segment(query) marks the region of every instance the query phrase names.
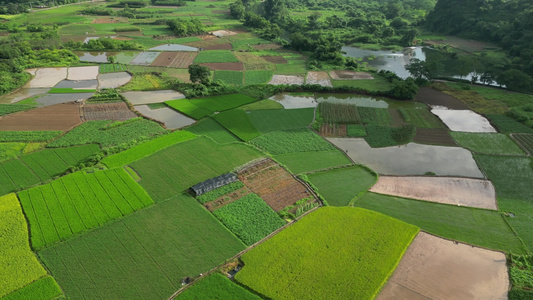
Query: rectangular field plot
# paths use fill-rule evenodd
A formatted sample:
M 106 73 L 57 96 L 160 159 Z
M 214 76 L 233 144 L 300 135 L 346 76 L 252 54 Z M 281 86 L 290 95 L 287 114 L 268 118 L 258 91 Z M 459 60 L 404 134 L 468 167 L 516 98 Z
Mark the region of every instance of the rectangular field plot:
M 227 111 L 212 116 L 219 124 L 223 126 L 229 131 L 240 139 L 244 141 L 249 141 L 259 136 L 260 134 L 258 130 L 254 127 L 249 118 L 247 113 L 243 110 L 239 109 Z
M 45 181 L 63 173 L 69 169 L 67 168 L 77 166 L 82 162 L 89 158 L 92 155 L 100 151 L 100 146 L 94 144 L 65 148 L 47 149 L 22 156 L 21 160 L 38 176 L 41 181 Z
M 257 101 L 255 98 L 240 94 L 228 94 L 230 95 L 215 96 L 196 99 L 182 99 L 167 101 L 165 103 L 172 108 L 189 116 L 195 119 L 200 119 L 214 112 L 224 111 Z
M 15 194 L 9 194 L 4 196 L 0 197 L 0 223 L 2 230 L 2 234 L 0 234 L 0 297 L 3 297 L 25 286 L 42 277 L 48 274 L 41 265 L 30 248 L 28 241 L 28 227 L 19 202 Z
M 533 133 L 533 129 L 519 122 L 512 118 L 505 115 L 495 114 L 487 114 L 488 119 L 490 120 L 491 124 L 495 125 L 497 129 L 501 132 L 506 133 Z
M 273 155 L 298 152 L 323 151 L 336 149 L 336 148 L 309 129 L 298 129 L 296 130 L 288 130 L 271 132 L 260 136 L 250 141 L 250 143 L 268 152 Z
M 285 223 L 272 208 L 269 207 L 265 201 L 255 194 L 249 194 L 239 199 L 213 211 L 213 214 L 228 228 L 247 245 L 251 245 L 257 242 L 272 232 L 284 225 Z
M 198 54 L 198 52 L 162 52 L 151 64 L 151 66 L 157 66 L 177 68 L 181 68 L 186 69 L 191 65 Z
M 214 80 L 217 81 L 219 80 L 223 82 L 228 85 L 239 86 L 243 86 L 244 84 L 244 73 L 240 71 L 239 71 L 238 71 L 216 70 L 214 76 Z
M 261 197 L 273 209 L 277 212 L 282 211 L 285 207 L 293 208 L 293 212 L 297 209 L 293 206 L 298 206 L 297 203 L 304 198 L 303 202 L 310 202 L 317 203 L 315 198 L 304 185 L 292 177 L 292 175 L 279 165 L 270 159 L 265 159 L 243 169 L 238 172 L 239 179 L 245 184 L 247 188 Z
M 237 137 L 228 131 L 213 119 L 211 118 L 206 118 L 186 128 L 186 130 L 195 134 L 200 135 L 204 135 L 208 137 L 221 144 L 234 142 L 238 142 L 239 140 Z
M 131 165 L 142 179 L 140 183 L 156 201 L 167 199 L 180 193 L 195 184 L 228 172 L 245 163 L 262 156 L 260 152 L 244 144 L 231 144 L 221 145 L 214 142 L 206 137 L 200 137 L 167 148 L 133 163 Z
M 404 120 L 418 128 L 447 128 L 434 114 L 432 114 L 429 110 L 422 108 L 409 109 L 407 108 L 399 108 L 399 111 Z
M 36 176 L 34 172 L 19 160 L 17 159 L 12 159 L 7 161 L 0 163 L 0 195 L 2 195 L 22 189 L 40 183 L 39 177 Z
M 354 197 L 358 197 L 369 189 L 377 180 L 376 175 L 368 168 L 360 166 L 350 166 L 352 167 L 347 167 L 309 174 L 308 177 L 310 181 L 318 190 L 317 192 L 323 196 L 330 206 L 343 206 L 348 205 Z
M 77 299 L 86 298 L 89 294 L 92 298 L 123 299 L 166 299 L 181 287 L 181 280 L 186 277 L 194 277 L 211 269 L 245 248 L 243 244 L 190 196 L 184 195 L 155 205 L 140 212 L 122 219 L 107 226 L 49 248 L 39 253 L 43 261 L 52 272 L 68 298 Z
M 314 108 L 304 108 L 302 109 L 291 109 L 287 110 L 283 109 L 265 110 L 256 110 L 248 112 L 248 116 L 254 127 L 258 129 L 260 133 L 265 133 L 273 131 L 292 129 L 298 129 L 307 128 L 313 119 L 314 112 Z
M 128 175 L 124 169 L 100 171 L 90 174 L 79 172 L 68 175 L 48 184 L 22 191 L 18 194 L 25 212 L 28 217 L 31 228 L 31 239 L 33 248 L 38 249 L 51 245 L 59 241 L 64 240 L 76 234 L 103 224 L 110 220 L 118 218 L 133 212 L 153 203 L 153 202 L 143 189 Z
M 245 254 L 241 258 L 245 266 L 235 277 L 238 282 L 269 298 L 276 299 L 326 299 L 332 296 L 339 299 L 373 299 L 387 280 L 418 231 L 417 227 L 368 210 L 348 207 L 344 208 L 325 207 L 317 210 Z
M 106 120 L 98 121 L 92 121 L 86 122 L 70 131 L 58 139 L 47 145 L 49 147 L 63 147 L 93 143 L 99 144 L 103 147 L 107 147 L 114 146 L 125 143 L 130 143 L 135 140 L 144 137 L 149 137 L 165 131 L 165 129 L 155 122 L 140 118 L 138 119 L 133 119 L 123 122 L 114 122 Z
M 160 54 L 160 52 L 141 52 L 140 54 L 135 57 L 131 62 L 130 60 L 130 64 L 135 65 L 142 65 L 147 66 L 151 64 Z
M 107 157 L 102 160 L 102 163 L 106 164 L 109 168 L 113 168 L 126 165 L 156 152 L 160 150 L 181 142 L 196 138 L 196 135 L 187 131 L 175 131 L 175 132 L 168 134 L 135 146 L 129 149 Z
M 231 51 L 227 50 L 210 50 L 206 51 L 201 51 L 198 55 L 194 60 L 195 65 L 196 64 L 205 63 L 215 63 L 236 62 L 240 62 L 235 57 Z
M 328 151 L 306 152 L 288 153 L 274 156 L 274 159 L 287 167 L 292 173 L 297 174 L 310 171 L 323 169 L 343 165 L 351 164 L 351 162 L 343 153 L 338 150 L 330 150 Z
M 357 124 L 361 122 L 361 119 L 358 112 L 357 106 L 349 104 L 334 103 L 326 102 L 321 102 L 318 106 L 318 110 L 321 116 L 325 122 L 329 123 L 352 124 Z
M 492 249 L 516 253 L 524 253 L 524 249 L 520 241 L 506 223 L 500 212 L 480 209 L 425 202 L 371 193 L 367 194 L 355 201 L 354 205 L 379 212 L 420 227 L 423 230 L 436 235 L 455 240 Z
M 478 133 L 456 132 L 450 132 L 452 137 L 460 146 L 477 153 L 507 155 L 526 155 L 526 153 L 511 139 L 505 134 L 491 133 Z

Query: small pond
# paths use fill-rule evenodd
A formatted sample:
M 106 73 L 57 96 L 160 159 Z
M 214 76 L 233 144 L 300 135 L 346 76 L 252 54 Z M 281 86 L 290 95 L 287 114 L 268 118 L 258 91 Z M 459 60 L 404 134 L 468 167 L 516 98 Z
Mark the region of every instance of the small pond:
M 380 174 L 389 175 L 423 175 L 428 172 L 433 172 L 437 175 L 442 176 L 456 176 L 480 178 L 484 177 L 477 165 L 470 151 L 457 147 L 452 147 L 425 145 L 410 143 L 406 145 L 381 148 L 371 148 L 364 139 L 356 138 L 328 138 L 328 140 L 347 153 L 348 156 L 357 163 L 363 164 L 374 170 Z
M 279 102 L 286 109 L 312 108 L 317 106 L 317 102 L 313 94 L 305 95 L 292 95 L 288 93 L 283 93 L 272 96 L 269 99 Z
M 149 49 L 149 50 L 158 51 L 199 51 L 199 49 L 195 47 L 193 47 L 177 44 L 166 44 L 158 46 Z
M 168 129 L 176 129 L 184 127 L 192 124 L 197 121 L 190 118 L 172 109 L 168 108 L 160 108 L 152 110 L 146 105 L 135 106 L 135 109 L 145 116 L 163 122 Z
M 77 55 L 80 59 L 80 61 L 85 62 L 86 62 L 107 63 L 107 57 L 109 56 L 113 56 L 117 54 L 116 52 L 97 52 L 93 51 L 89 52 L 77 51 L 73 51 L 73 53 Z
M 418 102 L 410 101 L 402 101 L 390 99 L 382 97 L 375 97 L 363 95 L 349 94 L 341 94 L 335 93 L 331 94 L 325 93 L 320 93 L 316 95 L 318 103 L 324 102 L 344 104 L 354 104 L 358 106 L 364 107 L 387 108 L 413 108 L 420 107 L 422 108 L 427 107 L 423 104 Z

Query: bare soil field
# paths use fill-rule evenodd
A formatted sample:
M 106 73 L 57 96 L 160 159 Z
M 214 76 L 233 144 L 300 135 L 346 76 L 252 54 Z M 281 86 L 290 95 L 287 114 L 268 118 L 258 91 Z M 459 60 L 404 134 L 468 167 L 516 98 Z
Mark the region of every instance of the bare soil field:
M 262 56 L 262 57 L 265 61 L 270 62 L 276 64 L 285 64 L 289 62 L 282 56 Z
M 319 133 L 321 136 L 328 137 L 346 137 L 347 135 L 347 128 L 345 124 L 322 124 L 321 129 L 320 127 Z
M 365 79 L 374 79 L 370 73 L 364 72 L 358 72 L 347 70 L 339 70 L 335 71 L 332 71 L 329 73 L 332 79 L 339 80 L 346 80 Z
M 302 85 L 304 82 L 304 77 L 300 76 L 290 75 L 273 75 L 273 77 L 269 83 L 269 84 L 276 85 L 280 85 L 284 84 L 289 85 Z
M 420 232 L 407 250 L 391 278 L 376 299 L 381 300 L 411 299 L 415 300 L 422 299 L 440 299 L 469 300 L 474 299 L 493 300 L 507 299 L 507 292 L 509 288 L 509 279 L 505 254 L 439 238 L 426 233 Z
M 408 177 L 388 176 L 380 176 L 379 181 L 369 190 L 376 193 L 440 203 L 497 210 L 496 194 L 494 187 L 490 181 L 486 180 L 469 179 L 465 178 L 412 176 Z
M 232 50 L 232 46 L 231 43 L 227 43 L 225 44 L 221 44 L 209 46 L 204 48 L 203 50 Z
M 173 67 L 174 68 L 188 68 L 193 62 L 193 61 L 198 54 L 198 52 L 183 51 L 185 52 L 164 52 L 159 55 L 151 64 L 151 66 Z
M 67 78 L 67 68 L 41 68 L 35 71 L 35 76 L 29 83 L 29 88 L 49 88 L 53 87 L 58 83 L 63 80 Z
M 450 109 L 463 110 L 470 109 L 465 104 L 458 99 L 452 96 L 436 90 L 429 87 L 421 87 L 415 99 L 415 100 L 426 104 L 432 106 L 442 106 L 446 107 Z
M 327 72 L 313 71 L 309 71 L 306 78 L 306 83 L 309 84 L 315 84 L 328 87 L 332 87 L 332 84 L 329 76 Z
M 209 68 L 212 70 L 225 70 L 238 71 L 242 71 L 243 69 L 243 64 L 240 62 L 228 62 L 226 63 L 202 63 L 201 65 Z
M 271 208 L 277 212 L 301 199 L 312 196 L 305 186 L 293 178 L 291 174 L 284 169 L 280 165 L 269 159 L 265 159 L 259 163 L 241 170 L 238 174 L 239 179 L 253 192 L 260 196 Z
M 12 114 L 0 118 L 0 130 L 5 131 L 11 130 L 16 131 L 52 130 L 58 130 L 65 131 L 81 123 L 79 104 L 72 102 L 68 103 L 64 103 Z
M 255 49 L 260 50 L 276 50 L 281 48 L 282 46 L 279 44 L 272 43 L 268 43 L 266 44 L 260 44 L 251 46 Z
M 67 79 L 70 80 L 96 80 L 98 76 L 99 72 L 99 66 L 87 66 L 83 67 L 72 67 L 68 68 L 68 74 Z
M 218 31 L 209 32 L 213 35 L 219 37 L 230 36 L 238 34 L 237 32 L 226 30 L 216 30 Z
M 137 117 L 137 115 L 131 111 L 128 107 L 126 103 L 122 102 L 116 103 L 92 104 L 85 104 L 82 108 L 82 118 L 84 121 L 97 120 L 107 120 L 122 121 Z
M 416 143 L 433 145 L 456 146 L 458 146 L 452 138 L 447 129 L 439 129 L 421 128 L 417 128 L 415 136 L 412 140 Z

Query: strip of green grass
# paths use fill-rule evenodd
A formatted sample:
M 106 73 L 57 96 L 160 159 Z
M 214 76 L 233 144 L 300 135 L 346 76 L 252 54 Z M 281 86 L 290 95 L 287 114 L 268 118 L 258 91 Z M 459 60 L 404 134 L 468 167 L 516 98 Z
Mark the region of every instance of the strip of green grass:
M 506 223 L 500 212 L 473 208 L 463 207 L 413 200 L 372 193 L 368 193 L 355 201 L 354 205 L 360 207 L 380 212 L 395 218 L 418 226 L 423 230 L 442 237 L 493 249 L 516 253 L 524 253 L 525 251 L 520 241 Z
M 351 162 L 343 153 L 338 150 L 330 150 L 328 151 L 306 152 L 288 153 L 274 156 L 275 160 L 286 166 L 292 173 L 297 174 L 310 171 L 323 169 L 343 165 L 351 164 Z
M 325 198 L 329 205 L 336 206 L 346 206 L 355 198 L 360 196 L 366 192 L 370 187 L 376 183 L 377 179 L 377 175 L 367 168 L 362 166 L 351 166 L 342 168 L 334 169 L 326 171 L 308 174 L 308 178 L 318 190 L 317 192 Z
M 47 93 L 52 94 L 63 94 L 82 93 L 92 93 L 97 91 L 93 89 L 83 89 L 65 88 L 53 88 Z
M 260 133 L 265 133 L 282 130 L 301 129 L 307 128 L 313 119 L 314 112 L 314 108 L 305 108 L 301 109 L 291 109 L 287 110 L 283 109 L 265 110 L 256 110 L 248 112 L 248 116 L 254 127 L 258 129 Z

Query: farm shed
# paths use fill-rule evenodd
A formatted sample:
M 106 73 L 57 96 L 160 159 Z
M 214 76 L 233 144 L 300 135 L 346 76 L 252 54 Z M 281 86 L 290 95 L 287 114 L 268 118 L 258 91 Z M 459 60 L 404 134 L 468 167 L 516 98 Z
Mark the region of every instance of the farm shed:
M 233 173 L 227 173 L 220 176 L 212 178 L 197 184 L 191 187 L 190 189 L 195 196 L 199 196 L 210 191 L 228 184 L 237 181 L 238 179 L 237 175 Z

